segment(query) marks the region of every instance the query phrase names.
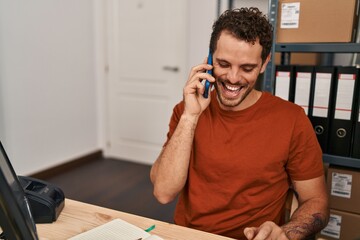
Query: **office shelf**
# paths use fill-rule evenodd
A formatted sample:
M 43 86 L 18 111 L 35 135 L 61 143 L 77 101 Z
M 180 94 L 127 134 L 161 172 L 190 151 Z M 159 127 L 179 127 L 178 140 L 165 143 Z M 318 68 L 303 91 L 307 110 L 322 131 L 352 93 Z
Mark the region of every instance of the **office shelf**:
M 359 53 L 360 51 L 360 44 L 358 43 L 278 43 L 276 44 L 275 45 L 275 52 L 303 52 L 324 53 Z
M 269 22 L 273 25 L 274 29 L 273 37 L 274 41 L 272 48 L 272 58 L 265 71 L 264 76 L 262 88 L 264 91 L 268 91 L 273 93 L 274 88 L 275 68 L 274 58 L 275 52 L 279 52 L 283 54 L 287 54 L 289 55 L 294 52 L 313 53 L 323 53 L 327 54 L 340 53 L 360 53 L 360 43 L 275 43 L 277 22 L 278 0 L 269 0 Z M 339 156 L 327 154 L 323 154 L 323 162 L 336 165 L 360 169 L 360 159 Z M 359 32 L 356 39 L 360 39 Z M 357 25 L 360 26 L 360 21 Z M 360 0 L 358 0 L 358 5 L 360 2 Z
M 268 14 L 270 23 L 274 26 L 273 37 L 274 41 L 273 43 L 271 53 L 271 59 L 262 77 L 261 82 L 260 89 L 268 92 L 273 93 L 274 89 L 275 73 L 275 66 L 274 57 L 276 52 L 278 52 L 290 56 L 292 52 L 313 53 L 322 53 L 326 54 L 341 53 L 360 53 L 360 43 L 275 43 L 277 28 L 277 20 L 279 0 L 269 0 L 269 10 Z M 327 154 L 323 154 L 323 162 L 335 165 L 360 169 L 360 159 L 353 158 L 333 155 Z M 233 5 L 233 0 L 228 0 L 228 5 L 231 9 Z M 360 17 L 358 25 L 360 27 Z M 360 36 L 356 36 L 359 41 Z M 360 0 L 357 0 L 359 5 L 360 4 Z M 360 32 L 356 33 L 359 35 Z
M 360 169 L 360 159 L 351 158 L 347 157 L 337 156 L 335 155 L 323 154 L 323 162 L 336 165 L 342 166 L 355 168 Z

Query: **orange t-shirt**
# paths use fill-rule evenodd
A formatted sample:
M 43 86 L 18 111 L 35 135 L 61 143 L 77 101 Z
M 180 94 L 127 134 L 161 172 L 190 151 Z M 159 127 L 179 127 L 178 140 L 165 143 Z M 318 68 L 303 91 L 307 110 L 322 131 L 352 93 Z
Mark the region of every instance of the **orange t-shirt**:
M 301 107 L 264 92 L 259 100 L 249 108 L 239 111 L 226 111 L 221 109 L 217 100 L 215 91 L 213 91 L 210 105 L 200 116 L 196 129 L 192 149 L 187 183 L 179 196 L 174 218 L 176 224 L 226 236 L 238 239 L 244 238 L 243 231 L 246 226 L 258 226 L 267 221 L 274 221 L 277 225 L 281 223 L 286 197 L 290 184 L 290 179 L 297 180 L 306 180 L 321 176 L 323 172 L 322 153 L 313 129 L 309 120 Z M 184 109 L 184 103 L 180 102 L 175 108 L 170 123 L 168 139 L 172 136 Z

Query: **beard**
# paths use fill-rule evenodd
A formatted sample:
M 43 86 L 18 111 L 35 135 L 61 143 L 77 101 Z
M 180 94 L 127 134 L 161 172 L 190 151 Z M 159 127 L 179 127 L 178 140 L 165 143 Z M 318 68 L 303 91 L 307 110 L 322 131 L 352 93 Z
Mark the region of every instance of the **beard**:
M 216 83 L 214 84 L 216 91 L 218 99 L 221 105 L 226 108 L 233 108 L 239 106 L 246 98 L 254 88 L 253 86 L 249 86 L 249 84 L 239 84 L 241 83 L 236 84 L 232 84 L 227 80 L 219 78 L 217 80 L 216 78 Z M 240 89 L 236 91 L 232 92 L 234 93 L 234 97 L 230 97 L 224 93 L 227 91 L 231 91 L 224 85 L 227 84 L 234 86 L 240 87 Z

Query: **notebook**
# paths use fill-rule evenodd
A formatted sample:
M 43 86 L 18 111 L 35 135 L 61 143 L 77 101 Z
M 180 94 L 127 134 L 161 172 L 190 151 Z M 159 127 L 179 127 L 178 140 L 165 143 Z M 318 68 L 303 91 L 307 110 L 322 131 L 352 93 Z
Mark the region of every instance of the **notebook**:
M 72 240 L 100 240 L 98 239 L 107 240 L 164 240 L 157 235 L 152 235 L 144 230 L 138 227 L 123 220 L 119 219 L 115 219 L 104 224 L 85 232 L 79 234 L 69 239 Z

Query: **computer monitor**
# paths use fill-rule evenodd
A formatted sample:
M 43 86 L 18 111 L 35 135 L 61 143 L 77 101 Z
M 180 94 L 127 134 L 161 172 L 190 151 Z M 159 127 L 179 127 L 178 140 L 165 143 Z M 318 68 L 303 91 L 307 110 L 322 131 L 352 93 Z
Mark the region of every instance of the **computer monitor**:
M 1 142 L 0 140 L 0 225 L 3 232 L 1 236 L 6 239 L 23 240 L 37 240 L 38 238 L 35 223 L 31 213 L 29 204 L 22 187 Z

